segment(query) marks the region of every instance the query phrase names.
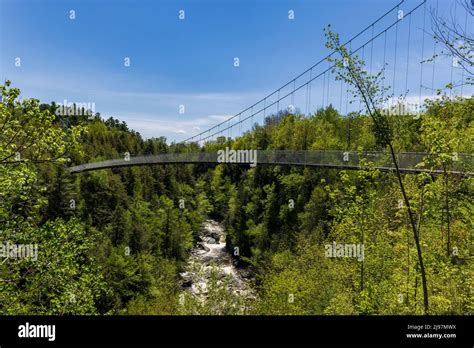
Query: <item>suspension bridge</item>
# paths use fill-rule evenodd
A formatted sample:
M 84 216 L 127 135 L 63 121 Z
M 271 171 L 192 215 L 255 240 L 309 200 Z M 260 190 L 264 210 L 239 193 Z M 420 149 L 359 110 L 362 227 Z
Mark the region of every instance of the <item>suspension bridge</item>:
M 417 104 L 411 111 L 422 112 L 421 106 L 426 98 L 435 98 L 437 89 L 440 84 L 450 82 L 454 87 L 449 92 L 451 97 L 458 96 L 473 96 L 473 86 L 465 84 L 465 70 L 450 61 L 430 58 L 439 54 L 439 44 L 428 31 L 427 25 L 432 15 L 436 14 L 439 0 L 401 0 L 351 38 L 342 44 L 347 49 L 350 56 L 356 56 L 364 61 L 365 69 L 370 77 L 380 71 L 382 76 L 381 80 L 383 93 L 394 103 Z M 284 112 L 292 114 L 296 113 L 310 117 L 315 110 L 331 106 L 335 108 L 340 115 L 347 116 L 353 113 L 363 114 L 365 109 L 363 100 L 354 100 L 354 88 L 344 81 L 336 78 L 335 65 L 330 61 L 338 53 L 333 51 L 299 74 L 258 101 L 223 121 L 182 141 L 180 144 L 195 144 L 199 147 L 209 143 L 215 143 L 221 138 L 231 139 L 251 132 L 258 125 L 264 124 L 267 116 Z M 395 169 L 392 157 L 382 152 L 320 151 L 258 150 L 258 164 L 271 165 L 296 165 L 326 168 L 359 170 L 365 168 L 369 161 L 376 168 L 385 171 L 391 171 Z M 208 163 L 219 163 L 217 154 L 208 152 L 162 154 L 151 156 L 137 156 L 126 159 L 120 158 L 91 163 L 80 164 L 69 168 L 71 174 L 100 169 L 131 166 L 165 164 Z M 398 166 L 403 173 L 415 173 L 425 171 L 437 173 L 441 172 L 439 168 L 433 169 L 420 166 L 427 153 L 397 153 L 396 158 Z M 470 176 L 473 160 L 471 154 L 460 154 L 451 171 L 455 173 L 463 173 Z M 466 33 L 468 26 L 468 14 L 466 10 L 465 18 L 458 18 L 460 25 Z M 459 14 L 455 6 L 454 19 Z M 382 107 L 390 109 L 387 101 Z
M 176 153 L 152 155 L 109 160 L 78 165 L 69 168 L 70 173 L 78 173 L 101 169 L 162 164 L 217 164 L 224 163 L 244 165 L 282 165 L 315 167 L 331 169 L 358 170 L 366 168 L 371 168 L 390 172 L 395 170 L 390 153 L 384 152 L 313 151 L 283 150 L 256 150 L 254 161 L 249 158 L 243 161 L 220 161 L 218 152 L 182 153 Z M 397 162 L 401 173 L 413 173 L 428 172 L 434 174 L 440 174 L 444 172 L 440 169 L 433 169 L 418 166 L 429 155 L 425 153 L 397 153 Z M 457 154 L 455 164 L 449 173 L 471 176 L 474 174 L 468 170 L 474 166 L 474 157 L 467 154 Z

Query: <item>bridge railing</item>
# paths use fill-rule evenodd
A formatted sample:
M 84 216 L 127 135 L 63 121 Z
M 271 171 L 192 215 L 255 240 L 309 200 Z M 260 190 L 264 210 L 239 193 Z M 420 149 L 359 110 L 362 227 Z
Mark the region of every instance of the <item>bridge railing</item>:
M 289 165 L 298 165 L 345 169 L 361 169 L 365 167 L 373 167 L 385 170 L 394 170 L 394 165 L 390 153 L 386 152 L 366 151 L 362 152 L 333 150 L 329 151 L 283 150 L 257 150 L 256 164 Z M 210 163 L 219 163 L 220 159 L 217 152 L 199 152 L 195 153 L 172 153 L 144 156 L 136 156 L 126 159 L 122 158 L 82 164 L 69 168 L 72 173 L 108 168 L 129 166 L 163 164 Z M 396 154 L 398 166 L 405 172 L 433 171 L 427 164 L 420 166 L 429 155 L 425 153 L 405 152 Z M 472 173 L 474 168 L 474 157 L 469 154 L 457 154 L 448 171 L 454 172 Z M 435 172 L 441 172 L 443 168 L 434 168 Z M 250 164 L 250 160 L 239 164 Z M 226 161 L 221 163 L 230 163 Z
M 367 166 L 371 166 L 383 168 L 394 168 L 393 160 L 390 153 L 386 152 L 368 151 L 359 152 L 353 151 L 340 151 L 336 150 L 328 151 L 304 151 L 282 150 L 265 150 L 258 152 L 258 163 L 306 165 L 317 165 L 341 167 L 356 168 Z M 429 169 L 427 165 L 420 166 L 429 155 L 425 153 L 409 152 L 401 152 L 396 154 L 397 162 L 400 168 L 409 169 Z M 474 165 L 474 156 L 467 154 L 457 154 L 457 159 L 452 162 L 451 170 L 462 171 L 468 171 L 473 169 Z M 440 171 L 443 168 L 435 168 Z

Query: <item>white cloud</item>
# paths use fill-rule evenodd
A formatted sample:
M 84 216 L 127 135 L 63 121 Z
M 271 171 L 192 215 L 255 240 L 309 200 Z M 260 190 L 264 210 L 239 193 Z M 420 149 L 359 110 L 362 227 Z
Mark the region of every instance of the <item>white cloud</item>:
M 211 128 L 223 120 L 228 119 L 232 115 L 210 115 L 202 117 L 185 119 L 176 117 L 162 118 L 164 117 L 150 117 L 147 115 L 139 113 L 121 113 L 120 117 L 116 116 L 118 114 L 112 113 L 121 120 L 124 120 L 129 126 L 129 128 L 133 129 L 147 138 L 165 136 L 170 140 L 183 140 L 184 138 L 180 139 L 175 135 L 187 135 L 186 137 L 199 133 L 203 129 Z

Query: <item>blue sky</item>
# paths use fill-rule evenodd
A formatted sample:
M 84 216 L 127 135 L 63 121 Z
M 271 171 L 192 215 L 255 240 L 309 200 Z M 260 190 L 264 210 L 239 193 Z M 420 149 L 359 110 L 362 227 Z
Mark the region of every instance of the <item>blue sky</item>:
M 95 104 L 95 111 L 124 120 L 145 137 L 166 136 L 169 141 L 181 140 L 238 112 L 288 81 L 328 53 L 324 45 L 323 29 L 328 23 L 346 40 L 400 1 L 388 0 L 191 0 L 187 1 L 87 0 L 76 1 L 56 0 L 0 0 L 0 76 L 2 80 L 9 79 L 22 90 L 22 97 L 35 97 L 44 102 L 87 102 Z M 410 85 L 418 94 L 422 10 L 411 22 L 411 45 L 413 52 L 407 57 L 407 25 L 399 27 L 397 53 L 397 85 Z M 323 105 L 321 78 L 312 84 L 310 110 Z M 380 67 L 383 41 L 363 50 L 367 58 L 372 53 L 373 69 Z M 342 105 L 339 84 L 331 82 L 329 93 L 325 91 L 327 102 Z M 394 31 L 388 34 L 387 56 L 393 57 Z M 437 65 L 437 78 L 447 78 L 451 68 Z M 296 106 L 304 111 L 305 88 L 295 99 Z M 407 12 L 421 0 L 406 0 L 401 9 Z M 374 28 L 375 33 L 394 20 L 394 14 Z M 408 80 L 400 71 L 407 68 L 407 62 L 417 73 L 410 72 Z M 445 9 L 452 9 L 452 1 L 448 0 L 439 5 Z M 433 44 L 426 43 L 425 52 L 433 51 Z M 431 67 L 425 66 L 425 79 L 430 76 Z M 185 11 L 185 20 L 178 19 L 180 9 Z M 130 57 L 130 67 L 123 66 L 125 57 Z M 239 57 L 240 67 L 234 67 L 234 57 Z M 70 20 L 70 10 L 75 10 L 76 19 Z M 294 11 L 294 21 L 287 18 L 290 10 Z M 15 60 L 21 57 L 21 67 L 15 66 Z M 180 105 L 184 105 L 184 113 L 179 113 Z M 432 94 L 424 89 L 423 96 Z M 429 6 L 437 4 L 432 0 Z

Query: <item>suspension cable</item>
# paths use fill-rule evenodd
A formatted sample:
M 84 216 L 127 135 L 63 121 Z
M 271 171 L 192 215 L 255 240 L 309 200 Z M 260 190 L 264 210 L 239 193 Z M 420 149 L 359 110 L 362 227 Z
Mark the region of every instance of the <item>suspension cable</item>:
M 361 49 L 371 42 L 371 41 L 376 39 L 382 35 L 387 33 L 386 32 L 392 28 L 397 24 L 399 20 L 398 20 L 393 23 L 380 32 L 375 36 L 371 39 L 366 42 L 358 48 L 351 53 L 350 56 L 356 53 Z M 310 81 L 307 81 L 294 89 L 293 91 L 286 94 L 280 100 L 284 99 L 292 95 L 297 91 L 306 86 Z M 424 4 L 426 4 L 427 0 L 423 0 L 423 1 L 407 13 L 404 17 L 409 16 Z M 335 67 L 333 64 L 332 66 L 312 78 L 311 81 L 315 80 Z M 253 110 L 252 115 L 242 120 L 243 122 L 252 117 L 253 120 Z M 226 123 L 236 115 L 221 123 Z M 254 113 L 257 114 L 259 113 L 264 109 L 262 109 Z M 274 101 L 269 107 L 277 103 Z M 189 138 L 192 139 L 196 136 Z M 217 126 L 213 127 L 214 128 Z
M 367 31 L 367 30 L 387 16 L 402 4 L 406 0 L 401 0 L 398 4 L 394 6 L 362 30 L 357 34 L 347 41 L 342 45 L 340 45 L 344 47 L 351 42 Z M 337 51 L 333 50 L 332 52 L 312 65 L 312 66 L 301 73 L 296 77 L 285 84 L 278 89 L 266 96 L 265 98 L 272 96 L 280 90 L 286 87 L 292 83 L 294 84 L 297 79 L 307 73 L 310 69 L 314 68 L 326 60 L 333 55 Z M 214 126 L 209 129 L 210 130 L 217 128 L 218 126 L 226 123 L 232 119 L 236 118 L 239 115 L 237 114 L 221 122 L 217 125 Z M 248 111 L 251 107 L 256 106 L 261 102 L 264 98 L 263 98 L 258 101 L 241 112 L 242 113 Z M 183 143 L 196 138 L 197 135 L 184 139 Z M 205 131 L 200 133 L 205 133 Z M 423 1 L 426 2 L 426 0 Z

